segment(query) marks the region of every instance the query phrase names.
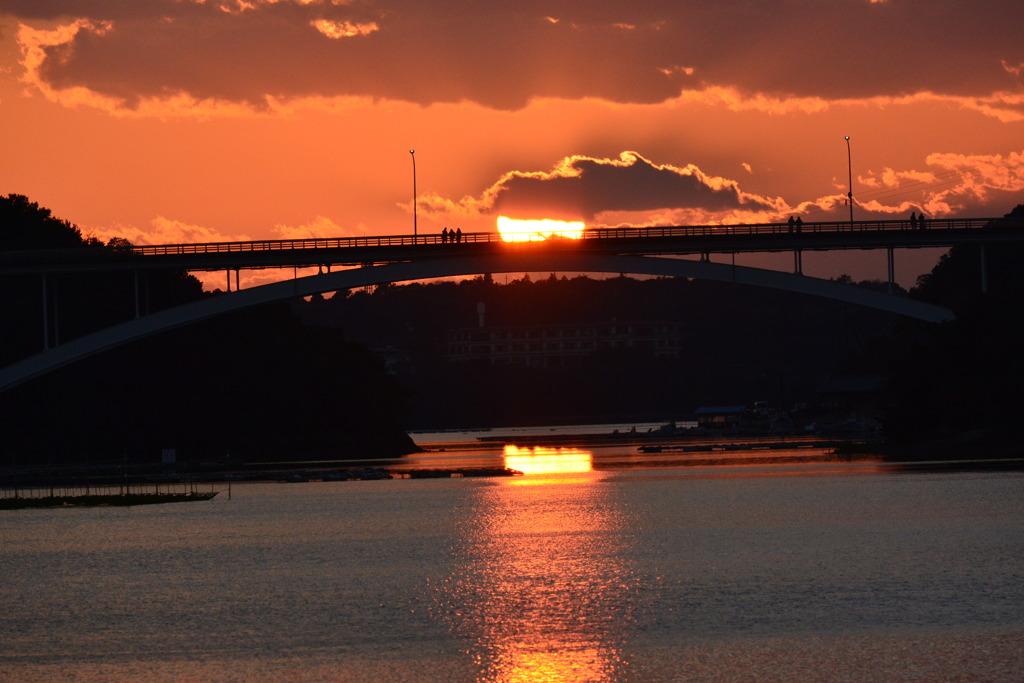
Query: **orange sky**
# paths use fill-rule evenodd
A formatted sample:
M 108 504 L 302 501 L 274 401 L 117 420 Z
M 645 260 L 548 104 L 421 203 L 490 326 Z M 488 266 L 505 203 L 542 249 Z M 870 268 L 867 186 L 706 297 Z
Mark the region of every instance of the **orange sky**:
M 902 217 L 922 208 L 933 217 L 1002 215 L 1024 200 L 1024 45 L 1019 36 L 1024 7 L 1014 0 L 798 0 L 781 4 L 754 0 L 680 4 L 677 0 L 483 3 L 461 0 L 0 0 L 0 193 L 23 193 L 96 237 L 122 236 L 138 243 L 411 233 L 412 149 L 416 150 L 419 232 L 495 230 L 496 216 L 582 220 L 588 225 L 711 223 L 784 219 L 799 211 L 806 221 L 846 219 L 847 135 L 851 137 L 856 218 Z M 807 274 L 885 278 L 884 256 L 805 256 Z M 934 254 L 897 255 L 897 273 L 905 285 L 934 262 Z

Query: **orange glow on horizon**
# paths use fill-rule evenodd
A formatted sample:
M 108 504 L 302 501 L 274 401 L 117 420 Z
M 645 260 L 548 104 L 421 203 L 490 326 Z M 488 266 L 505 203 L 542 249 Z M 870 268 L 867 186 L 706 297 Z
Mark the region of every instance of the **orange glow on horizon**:
M 589 451 L 576 448 L 557 448 L 545 447 L 521 448 L 507 443 L 504 448 L 504 459 L 506 467 L 520 471 L 525 475 L 590 472 L 593 468 L 592 455 Z
M 497 219 L 497 229 L 503 240 L 509 242 L 532 241 L 540 241 L 555 238 L 561 238 L 578 239 L 582 237 L 585 227 L 584 221 L 565 221 L 550 219 L 515 219 L 500 215 Z

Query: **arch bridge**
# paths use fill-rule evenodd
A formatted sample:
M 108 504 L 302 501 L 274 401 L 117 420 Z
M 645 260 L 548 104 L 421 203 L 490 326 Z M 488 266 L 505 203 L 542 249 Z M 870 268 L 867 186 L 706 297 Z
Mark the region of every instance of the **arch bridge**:
M 985 290 L 985 251 L 987 244 L 1024 241 L 1020 222 L 1007 219 L 928 220 L 927 225 L 896 221 L 718 226 L 681 226 L 588 230 L 580 240 L 531 235 L 528 240 L 508 242 L 494 233 L 466 233 L 458 243 L 434 235 L 406 235 L 374 237 L 136 246 L 123 248 L 0 252 L 0 275 L 40 274 L 44 293 L 49 275 L 72 272 L 131 271 L 136 275 L 136 319 L 52 347 L 44 328 L 44 351 L 0 370 L 0 391 L 94 353 L 156 333 L 227 312 L 274 301 L 377 284 L 489 273 L 534 272 L 572 272 L 619 273 L 695 278 L 774 288 L 829 298 L 934 322 L 952 320 L 951 310 L 903 297 L 802 275 L 802 252 L 853 249 L 885 249 L 888 254 L 890 291 L 894 276 L 893 251 L 898 248 L 945 247 L 968 243 L 981 245 L 982 286 Z M 142 316 L 139 283 L 147 271 L 176 268 L 193 271 L 226 271 L 229 294 L 204 298 L 200 301 Z M 793 252 L 794 271 L 790 273 L 712 262 L 711 254 Z M 316 266 L 320 273 L 240 290 L 240 270 Z M 235 289 L 231 293 L 231 272 L 235 275 Z

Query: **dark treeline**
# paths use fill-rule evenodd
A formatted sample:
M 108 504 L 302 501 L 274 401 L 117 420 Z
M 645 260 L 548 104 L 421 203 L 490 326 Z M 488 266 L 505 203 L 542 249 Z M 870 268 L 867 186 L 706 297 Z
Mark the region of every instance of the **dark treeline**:
M 1019 433 L 1015 425 L 1019 417 L 1024 366 L 1024 246 L 1013 244 L 988 245 L 984 260 L 988 283 L 988 293 L 981 292 L 982 258 L 977 244 L 953 247 L 928 274 L 921 276 L 912 293 L 921 299 L 952 308 L 957 320 L 937 326 L 900 322 L 891 335 L 873 347 L 867 358 L 876 365 L 885 368 L 889 379 L 882 401 L 885 434 L 891 445 L 903 453 L 931 457 L 944 453 L 982 457 L 1019 456 Z M 1024 217 L 1024 205 L 1018 206 L 1007 216 Z
M 0 437 L 0 464 L 25 466 L 81 462 L 157 462 L 163 449 L 175 448 L 179 461 L 324 459 L 398 455 L 414 448 L 401 429 L 405 397 L 393 378 L 387 376 L 379 357 L 329 331 L 302 325 L 285 304 L 262 307 L 183 327 L 98 354 L 0 394 L 3 433 Z M 136 312 L 132 274 L 47 275 L 50 308 L 58 313 L 50 320 L 51 334 L 63 341 L 132 318 Z M 0 196 L 0 251 L 55 248 L 116 249 L 127 244 L 121 239 L 103 245 L 21 195 Z M 34 276 L 0 276 L 0 312 L 4 333 L 0 338 L 0 366 L 43 350 L 42 277 Z M 145 274 L 144 299 L 149 311 L 219 294 L 203 293 L 199 281 L 183 272 Z
M 681 419 L 701 405 L 749 405 L 760 399 L 790 410 L 798 403 L 813 403 L 822 381 L 887 331 L 894 319 L 891 315 L 815 297 L 730 284 L 677 278 L 637 279 L 626 277 L 599 279 L 550 275 L 532 280 L 527 276 L 508 280 L 484 276 L 467 281 L 384 286 L 296 304 L 300 316 L 309 323 L 340 328 L 347 337 L 374 348 L 408 353 L 408 361 L 394 367 L 414 395 L 411 425 L 415 428 Z M 679 357 L 656 357 L 653 351 L 610 349 L 587 355 L 578 366 L 536 368 L 493 364 L 487 361 L 445 362 L 446 340 L 449 330 L 478 326 L 478 305 L 484 304 L 485 326 L 543 325 L 556 323 L 677 322 L 682 326 Z

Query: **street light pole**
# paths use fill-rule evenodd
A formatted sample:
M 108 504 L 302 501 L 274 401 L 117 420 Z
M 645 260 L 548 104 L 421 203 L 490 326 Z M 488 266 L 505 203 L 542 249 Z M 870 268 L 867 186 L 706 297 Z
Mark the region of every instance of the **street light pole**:
M 412 160 L 413 182 L 413 198 L 414 220 L 414 244 L 417 240 L 418 229 L 417 222 L 417 200 L 416 177 L 415 149 L 409 149 Z
M 850 136 L 845 136 L 848 154 L 848 180 L 849 184 L 848 199 L 850 222 L 850 227 L 853 231 L 853 204 L 852 181 L 852 160 L 850 146 Z

